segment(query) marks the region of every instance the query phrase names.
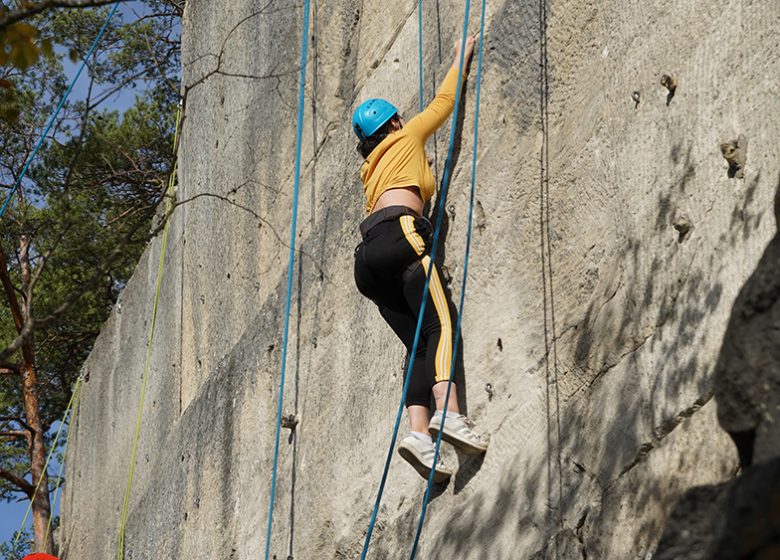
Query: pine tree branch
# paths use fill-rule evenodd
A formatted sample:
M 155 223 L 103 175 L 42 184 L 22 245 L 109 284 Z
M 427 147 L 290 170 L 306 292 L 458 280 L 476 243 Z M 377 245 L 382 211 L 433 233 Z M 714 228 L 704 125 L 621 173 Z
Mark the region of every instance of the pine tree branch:
M 30 498 L 33 496 L 35 489 L 32 484 L 31 484 L 24 479 L 4 469 L 0 469 L 0 477 L 11 483 Z
M 0 17 L 0 32 L 14 24 L 53 8 L 80 8 L 101 6 L 114 3 L 117 1 L 127 1 L 125 0 L 44 0 L 37 2 L 31 2 L 23 3 L 22 6 Z
M 139 220 L 117 244 L 111 252 L 102 261 L 96 268 L 92 276 L 77 289 L 71 292 L 58 307 L 49 314 L 40 318 L 29 316 L 25 322 L 18 336 L 0 352 L 0 361 L 6 360 L 18 350 L 24 347 L 36 328 L 40 328 L 52 322 L 64 313 L 73 305 L 80 300 L 83 295 L 92 290 L 110 269 L 113 263 L 123 255 L 126 247 L 130 244 L 139 240 L 134 237 L 141 227 L 147 225 L 147 221 Z M 151 239 L 163 229 L 165 220 L 144 238 Z
M 20 332 L 23 330 L 23 318 L 21 308 L 18 301 L 14 287 L 9 276 L 4 256 L 1 249 L 0 252 L 0 282 L 2 283 L 17 331 Z
M 0 366 L 0 376 L 9 376 L 16 375 L 16 376 L 20 375 L 20 370 L 17 364 L 12 364 L 2 363 Z M 0 418 L 0 421 L 6 419 L 4 418 Z
M 22 439 L 28 441 L 30 440 L 31 436 L 30 432 L 23 430 L 9 430 L 5 431 L 0 431 L 0 438 L 17 439 Z
M 28 433 L 32 434 L 34 431 L 29 425 L 24 418 L 18 417 L 8 416 L 0 417 L 0 422 L 14 422 L 18 424 Z

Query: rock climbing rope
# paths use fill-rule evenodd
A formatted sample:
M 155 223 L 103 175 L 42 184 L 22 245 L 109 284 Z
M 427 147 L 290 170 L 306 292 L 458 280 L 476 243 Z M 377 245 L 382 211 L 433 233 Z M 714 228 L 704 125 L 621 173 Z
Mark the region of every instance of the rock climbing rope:
M 43 472 L 47 471 L 48 466 L 55 451 L 70 412 L 75 407 L 81 387 L 82 377 L 80 376 L 75 383 L 71 396 L 64 412 L 54 439 L 51 445 L 44 465 Z M 21 524 L 19 529 L 16 533 L 11 549 L 10 558 L 15 555 L 19 539 L 22 534 L 35 499 L 37 497 L 41 482 L 44 477 L 40 477 L 37 482 L 33 493 L 33 497 L 30 500 Z M 54 493 L 55 495 L 60 483 L 62 471 L 63 461 L 60 467 L 60 473 Z M 44 542 L 48 541 L 48 529 L 51 524 L 52 514 L 50 510 L 49 524 L 47 528 L 47 533 Z M 70 425 L 66 436 L 65 451 L 67 448 L 67 443 L 70 437 Z M 51 508 L 53 510 L 53 503 Z
M 113 6 L 108 15 L 101 28 L 68 87 L 51 117 L 33 150 L 27 159 L 20 173 L 2 206 L 0 209 L 0 219 L 3 216 L 14 194 L 19 187 L 27 172 L 30 165 L 37 155 L 63 106 L 70 95 L 81 73 L 94 53 L 97 46 L 105 32 L 110 21 L 117 10 L 122 0 L 118 0 Z
M 79 376 L 73 389 L 74 399 L 73 395 L 61 422 L 61 426 L 67 417 L 68 412 L 72 410 L 69 423 L 62 454 L 62 458 L 66 457 L 70 439 L 74 425 L 77 410 L 82 387 L 82 376 Z M 44 542 L 47 542 L 51 531 L 52 522 L 54 515 L 53 513 L 56 506 L 57 499 L 61 484 L 65 466 L 65 460 L 60 461 L 60 466 L 56 483 L 52 493 L 53 498 Z M 60 495 L 60 504 L 61 502 L 61 493 Z
M 265 553 L 265 560 L 269 560 L 270 547 L 277 476 L 281 425 L 286 363 L 289 333 L 289 324 L 292 295 L 292 285 L 294 266 L 297 217 L 300 177 L 302 139 L 305 93 L 306 70 L 308 49 L 310 0 L 304 0 L 303 13 L 303 27 L 302 34 L 297 125 L 295 171 L 293 193 L 290 244 L 287 277 L 287 284 L 280 380 L 278 402 L 272 479 L 269 502 L 269 509 Z
M 122 0 L 118 0 L 110 10 L 103 24 L 74 76 L 49 120 L 33 150 L 28 157 L 19 175 L 0 209 L 0 219 L 9 206 L 13 196 L 21 184 L 32 162 L 36 157 L 62 108 L 72 92 L 81 74 L 95 51 L 107 28 L 109 23 L 115 14 Z M 80 393 L 81 376 L 76 382 L 68 404 L 63 415 L 59 428 L 50 448 L 43 470 L 45 472 L 59 440 L 64 425 L 74 403 L 74 397 Z M 39 479 L 25 513 L 21 526 L 13 541 L 11 555 L 15 554 L 15 550 L 38 492 L 42 478 Z M 70 436 L 69 429 L 65 442 Z M 51 524 L 51 515 L 49 521 L 49 529 Z M 47 529 L 46 541 L 48 538 L 48 527 Z M 57 489 L 60 484 L 58 479 Z
M 130 460 L 130 465 L 121 512 L 120 524 L 117 545 L 117 560 L 124 560 L 124 546 L 126 526 L 131 491 L 138 446 L 145 397 L 148 384 L 152 345 L 154 337 L 160 292 L 164 271 L 164 262 L 170 223 L 170 218 L 174 205 L 173 201 L 174 195 L 175 180 L 177 172 L 177 159 L 175 159 L 173 169 L 169 178 L 169 182 L 165 197 L 166 201 L 165 224 L 162 235 L 152 313 L 142 380 L 141 391 Z M 180 103 L 177 115 L 174 137 L 174 155 L 177 151 L 179 130 L 181 123 L 181 117 L 182 107 Z
M 445 207 L 446 197 L 451 175 L 458 112 L 463 80 L 464 54 L 468 28 L 470 5 L 470 0 L 466 0 L 460 52 L 458 80 L 455 103 L 452 117 L 448 151 L 439 193 L 438 211 L 430 255 L 431 263 L 435 261 Z M 411 373 L 417 350 L 427 298 L 423 296 L 418 319 L 413 344 L 407 366 L 401 400 L 397 413 L 392 436 L 382 476 L 361 555 L 360 560 L 366 559 L 373 531 L 375 525 L 395 446 L 411 377 Z M 431 273 L 436 267 L 430 266 L 423 289 L 423 294 L 428 293 Z
M 484 47 L 483 49 L 486 0 L 482 0 L 481 7 L 478 64 L 476 82 L 476 93 L 472 161 L 469 208 L 461 290 L 458 313 L 458 317 L 449 376 L 442 415 L 442 424 L 437 436 L 433 461 L 434 466 L 439 456 L 441 442 L 447 415 L 448 406 L 456 362 L 465 298 L 470 250 L 476 178 L 480 99 L 481 95 L 481 79 Z M 422 532 L 435 471 L 431 468 L 417 529 L 411 553 L 410 560 L 414 560 Z

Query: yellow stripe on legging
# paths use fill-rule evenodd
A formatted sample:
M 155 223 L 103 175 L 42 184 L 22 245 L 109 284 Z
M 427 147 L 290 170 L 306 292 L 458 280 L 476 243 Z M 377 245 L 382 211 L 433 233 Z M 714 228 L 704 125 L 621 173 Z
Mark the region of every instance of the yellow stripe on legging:
M 441 333 L 436 353 L 435 370 L 436 368 L 435 382 L 445 381 L 449 379 L 450 367 L 452 356 L 452 327 L 447 300 L 435 266 L 434 266 L 431 274 L 429 288 L 440 323 L 441 327 Z M 429 256 L 425 256 L 421 261 L 427 276 L 431 261 Z
M 421 255 L 425 252 L 425 245 L 423 240 L 420 235 L 416 231 L 414 225 L 414 218 L 410 215 L 405 215 L 400 217 L 400 223 L 406 239 L 415 251 L 419 257 Z
M 430 280 L 429 289 L 441 326 L 441 334 L 436 352 L 435 369 L 435 382 L 445 381 L 449 379 L 450 365 L 452 357 L 452 327 L 447 300 L 435 266 L 434 266 Z M 400 223 L 406 239 L 418 255 L 422 255 L 425 251 L 424 241 L 414 228 L 414 216 L 406 215 L 400 217 Z M 420 260 L 427 277 L 430 266 L 430 257 L 426 256 Z

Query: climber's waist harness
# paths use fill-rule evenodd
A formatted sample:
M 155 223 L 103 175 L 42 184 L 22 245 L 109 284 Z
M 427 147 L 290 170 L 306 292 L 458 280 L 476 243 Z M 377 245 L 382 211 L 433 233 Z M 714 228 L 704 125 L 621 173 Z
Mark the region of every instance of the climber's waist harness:
M 423 220 L 429 225 L 428 230 L 431 231 L 433 230 L 427 218 L 421 216 L 411 208 L 399 205 L 395 205 L 384 208 L 373 213 L 369 216 L 360 224 L 359 229 L 364 242 L 372 229 L 381 223 L 396 220 L 402 216 L 407 215 L 411 215 L 417 220 Z

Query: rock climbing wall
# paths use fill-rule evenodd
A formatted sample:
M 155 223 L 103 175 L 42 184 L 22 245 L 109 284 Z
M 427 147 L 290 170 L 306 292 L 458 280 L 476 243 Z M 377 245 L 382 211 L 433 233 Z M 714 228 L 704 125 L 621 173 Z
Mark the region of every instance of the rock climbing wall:
M 780 184 L 778 98 L 780 5 L 774 0 L 629 0 L 490 0 L 487 15 L 474 234 L 463 323 L 464 349 L 459 390 L 463 408 L 493 440 L 484 459 L 467 458 L 446 447 L 445 459 L 459 469 L 450 484 L 434 491 L 418 558 L 513 559 L 651 558 L 680 495 L 694 485 L 726 483 L 738 473 L 738 452 L 717 421 L 714 374 L 733 304 L 776 230 L 772 200 Z M 183 123 L 177 208 L 173 216 L 129 509 L 125 558 L 255 559 L 265 548 L 290 230 L 302 6 L 292 1 L 189 0 L 183 20 Z M 408 118 L 417 110 L 417 1 L 340 0 L 312 5 L 297 249 L 284 412 L 298 417 L 296 429 L 283 431 L 271 550 L 274 559 L 358 558 L 381 475 L 401 387 L 404 350 L 374 308 L 352 285 L 352 257 L 364 203 L 349 115 L 366 97 L 388 96 Z M 132 449 L 160 243 L 152 241 L 84 366 L 87 376 L 69 453 L 60 543 L 65 560 L 115 557 L 120 514 Z M 468 210 L 475 75 L 467 83 L 440 252 L 452 298 L 459 299 Z M 425 486 L 415 471 L 395 457 L 368 558 L 395 559 L 408 555 Z M 464 17 L 462 1 L 440 0 L 423 3 L 424 91 L 428 101 L 450 63 Z M 426 147 L 441 172 L 450 130 L 447 124 Z M 479 5 L 474 5 L 469 29 L 478 29 Z M 664 74 L 677 84 L 672 93 L 659 82 Z M 760 413 L 776 419 L 777 409 L 766 405 Z M 770 443 L 761 460 L 779 455 Z M 730 170 L 720 146 L 734 159 Z

